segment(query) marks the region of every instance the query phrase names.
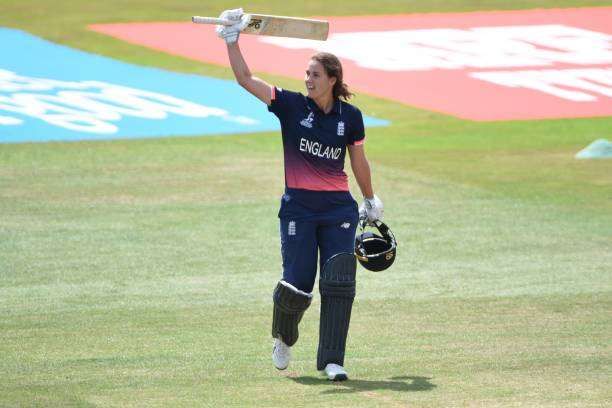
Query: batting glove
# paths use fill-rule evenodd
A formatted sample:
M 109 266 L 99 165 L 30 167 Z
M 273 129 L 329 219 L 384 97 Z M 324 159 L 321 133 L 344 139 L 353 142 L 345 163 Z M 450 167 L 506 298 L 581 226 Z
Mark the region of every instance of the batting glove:
M 221 25 L 216 25 L 216 32 L 219 37 L 224 39 L 227 44 L 235 43 L 238 40 L 240 31 L 246 27 L 250 21 L 250 14 L 243 14 L 242 8 L 226 10 L 218 17 L 235 22 L 235 24 L 229 26 Z
M 361 219 L 365 219 L 370 224 L 377 220 L 382 220 L 383 216 L 383 203 L 376 195 L 372 198 L 364 198 L 363 202 L 359 208 L 359 215 Z

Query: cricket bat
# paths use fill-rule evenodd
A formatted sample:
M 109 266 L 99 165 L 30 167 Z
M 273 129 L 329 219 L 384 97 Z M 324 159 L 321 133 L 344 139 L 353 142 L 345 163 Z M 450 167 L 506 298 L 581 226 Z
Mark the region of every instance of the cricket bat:
M 273 36 L 300 38 L 325 41 L 328 37 L 329 25 L 328 21 L 292 17 L 269 15 L 253 14 L 249 14 L 250 20 L 248 25 L 241 32 L 247 34 Z M 231 25 L 236 22 L 224 19 L 209 17 L 192 16 L 192 22 L 199 24 Z

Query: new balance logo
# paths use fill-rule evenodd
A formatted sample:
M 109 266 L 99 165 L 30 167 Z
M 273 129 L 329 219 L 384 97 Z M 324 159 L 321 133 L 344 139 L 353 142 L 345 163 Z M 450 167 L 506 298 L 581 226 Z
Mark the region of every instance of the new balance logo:
M 314 113 L 312 112 L 310 112 L 307 118 L 304 119 L 299 123 L 303 126 L 308 128 L 312 128 L 313 127 Z
M 349 228 L 351 224 L 347 222 L 346 222 L 342 224 L 341 223 L 341 228 L 346 229 L 348 229 Z

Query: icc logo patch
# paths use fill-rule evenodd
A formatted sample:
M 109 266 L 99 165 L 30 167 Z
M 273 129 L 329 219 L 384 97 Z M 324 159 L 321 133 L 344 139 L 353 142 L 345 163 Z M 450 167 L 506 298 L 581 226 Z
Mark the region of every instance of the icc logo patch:
M 307 118 L 306 118 L 301 121 L 300 122 L 301 125 L 307 128 L 311 128 L 313 127 L 314 113 L 312 112 L 310 112 Z

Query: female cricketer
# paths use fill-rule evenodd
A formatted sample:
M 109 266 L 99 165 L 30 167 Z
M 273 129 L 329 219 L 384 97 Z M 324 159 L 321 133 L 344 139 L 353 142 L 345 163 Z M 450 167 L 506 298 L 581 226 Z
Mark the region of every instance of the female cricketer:
M 267 105 L 269 111 L 276 115 L 280 121 L 284 153 L 285 185 L 279 212 L 283 276 L 275 287 L 272 332 L 274 343 L 272 357 L 275 367 L 282 370 L 288 367 L 292 347 L 298 339 L 298 325 L 305 311 L 310 306 L 317 270 L 317 257 L 320 265 L 319 289 L 321 294 L 321 315 L 317 366 L 330 380 L 339 381 L 349 378 L 343 364 L 352 304 L 355 294 L 355 273 L 356 267 L 354 253 L 355 235 L 360 215 L 372 222 L 382 218 L 383 204 L 373 193 L 369 164 L 364 153 L 364 126 L 361 111 L 345 101 L 352 96 L 343 80 L 342 67 L 337 57 L 328 53 L 317 53 L 309 60 L 305 75 L 306 95 L 275 87 L 252 75 L 243 57 L 238 44 L 239 34 L 245 23 L 242 9 L 225 10 L 219 17 L 237 22 L 230 26 L 217 26 L 217 34 L 225 40 L 232 69 L 239 84 Z M 359 209 L 349 191 L 348 178 L 344 170 L 344 161 L 347 149 L 354 175 L 365 201 Z

